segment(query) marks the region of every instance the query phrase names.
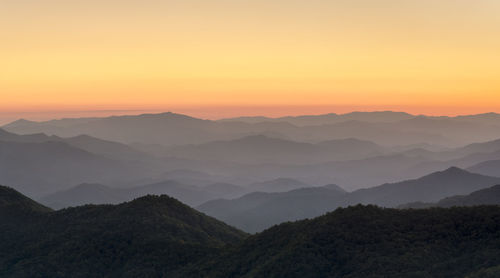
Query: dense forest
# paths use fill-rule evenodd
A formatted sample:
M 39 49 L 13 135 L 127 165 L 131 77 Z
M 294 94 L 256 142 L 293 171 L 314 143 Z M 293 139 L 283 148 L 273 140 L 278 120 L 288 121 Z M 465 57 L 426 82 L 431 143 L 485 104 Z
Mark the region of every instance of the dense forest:
M 500 206 L 487 206 L 417 209 L 389 209 L 360 205 L 341 208 L 317 218 L 281 224 L 251 236 L 203 214 L 167 196 L 147 196 L 117 205 L 90 205 L 54 211 L 40 205 L 8 187 L 0 187 L 1 236 L 0 247 L 0 277 L 7 277 L 498 277 L 500 266 Z
M 6 187 L 1 187 L 0 192 L 7 192 L 11 194 L 1 193 L 0 210 L 8 213 L 1 213 L 0 270 L 0 277 L 163 277 L 172 275 L 176 270 L 209 255 L 218 253 L 224 245 L 238 243 L 248 235 L 212 218 L 206 216 L 167 196 L 147 196 L 119 205 L 90 205 L 50 212 L 34 205 L 33 201 Z M 14 221 L 8 215 L 19 210 Z

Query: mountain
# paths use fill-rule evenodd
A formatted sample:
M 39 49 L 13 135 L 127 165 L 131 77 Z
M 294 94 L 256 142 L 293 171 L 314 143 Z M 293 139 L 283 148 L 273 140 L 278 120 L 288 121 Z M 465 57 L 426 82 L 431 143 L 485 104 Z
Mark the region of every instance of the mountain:
M 495 185 L 495 186 L 473 192 L 467 195 L 460 195 L 448 197 L 441 200 L 435 203 L 430 203 L 418 202 L 405 204 L 400 206 L 400 208 L 418 208 L 441 207 L 468 206 L 491 205 L 500 205 L 500 185 Z
M 0 129 L 0 141 L 23 143 L 33 143 L 56 142 L 61 142 L 86 151 L 92 153 L 114 159 L 126 159 L 130 160 L 153 159 L 144 153 L 134 149 L 128 145 L 96 138 L 86 135 L 79 135 L 74 137 L 64 138 L 56 136 L 48 136 L 44 133 L 20 135 Z
M 271 193 L 257 192 L 248 194 L 236 199 L 230 200 L 216 200 L 210 201 L 197 207 L 197 209 L 207 214 L 248 232 L 258 232 L 273 225 L 287 221 L 291 221 L 319 216 L 329 211 L 336 209 L 345 197 L 346 193 L 337 187 L 328 186 L 322 187 L 303 188 L 281 193 Z
M 498 125 L 500 122 L 500 114 L 489 112 L 491 113 L 487 113 L 472 115 L 464 115 L 453 117 L 455 119 L 462 121 L 470 122 L 474 123 L 485 124 Z
M 217 198 L 221 198 L 230 199 L 240 197 L 245 194 L 249 193 L 249 189 L 241 186 L 239 186 L 232 184 L 220 182 L 216 183 L 213 183 L 203 187 L 202 189 L 207 192 L 211 193 L 213 196 L 217 196 Z
M 7 277 L 95 277 L 172 277 L 181 268 L 194 263 L 208 256 L 219 253 L 226 244 L 236 244 L 246 237 L 244 233 L 196 211 L 168 196 L 148 196 L 117 205 L 90 205 L 41 214 L 30 222 L 19 224 L 15 234 L 0 230 L 0 277 Z
M 123 163 L 93 154 L 61 142 L 26 143 L 6 142 L 0 141 L 0 183 L 10 184 L 15 188 L 31 196 L 35 197 L 67 187 L 68 185 L 94 181 L 109 181 L 113 176 L 125 179 L 139 174 L 139 169 L 127 165 Z
M 9 203 L 12 210 L 23 211 L 27 201 L 33 213 L 27 222 L 4 218 L 4 206 L 0 205 L 0 225 L 9 229 L 0 229 L 0 277 L 119 277 L 366 277 L 496 277 L 500 268 L 500 223 L 500 206 L 486 206 L 399 210 L 360 205 L 339 209 L 316 218 L 281 224 L 251 236 L 203 214 L 167 196 L 147 196 L 117 205 L 90 205 L 55 211 L 49 210 L 9 188 L 0 187 L 0 204 Z
M 48 206 L 54 209 L 60 209 L 72 206 L 79 206 L 89 204 L 117 204 L 124 201 L 131 201 L 124 197 L 121 190 L 113 188 L 100 184 L 92 184 L 84 183 L 71 188 L 55 192 L 39 199 L 39 202 Z
M 317 154 L 319 150 L 312 144 L 296 142 L 268 137 L 261 135 L 256 135 L 228 141 L 217 141 L 200 145 L 188 146 L 182 146 L 171 149 L 168 153 L 169 155 L 183 158 L 207 160 L 231 161 L 243 163 L 265 163 L 282 162 L 288 160 L 293 162 L 302 157 L 306 159 Z
M 496 184 L 500 183 L 500 178 L 487 176 L 471 173 L 455 167 L 452 167 L 446 170 L 433 173 L 425 176 L 418 179 L 386 184 L 370 188 L 357 190 L 348 195 L 348 203 L 353 204 L 359 203 L 366 204 L 375 204 L 380 206 L 393 207 L 405 203 L 418 201 L 425 202 L 434 202 L 449 196 L 467 194 L 477 190 L 486 188 Z
M 114 116 L 103 118 L 79 119 L 71 119 L 55 120 L 35 123 L 33 122 L 14 122 L 3 127 L 8 131 L 22 134 L 43 132 L 48 134 L 66 137 L 71 137 L 83 134 L 107 140 L 125 143 L 142 143 L 168 145 L 209 142 L 223 138 L 228 138 L 239 131 L 225 130 L 224 126 L 212 121 L 199 119 L 184 115 L 168 112 L 159 114 L 147 114 L 128 116 Z
M 360 159 L 378 155 L 384 153 L 384 148 L 372 142 L 360 140 L 352 138 L 332 140 L 321 142 L 317 144 L 304 143 L 270 137 L 262 135 L 253 135 L 234 140 L 224 141 L 217 141 L 199 145 L 177 146 L 165 152 L 166 155 L 189 159 L 208 160 L 229 161 L 241 163 L 274 163 L 297 164 L 315 163 L 339 160 L 345 160 Z
M 323 216 L 313 219 L 281 224 L 248 238 L 242 243 L 218 256 L 209 258 L 184 273 L 184 277 L 425 277 L 466 277 L 492 271 L 500 265 L 500 223 L 494 220 L 500 219 L 500 207 L 490 207 L 414 210 L 383 209 L 372 206 L 356 206 L 336 210 Z
M 461 148 L 454 150 L 454 152 L 464 155 L 466 155 L 476 153 L 484 153 L 500 151 L 500 139 L 489 141 L 485 142 L 477 143 L 470 144 Z
M 123 202 L 130 201 L 136 198 L 147 195 L 160 195 L 165 194 L 173 197 L 191 206 L 195 206 L 210 200 L 218 198 L 232 198 L 241 196 L 249 192 L 247 189 L 235 185 L 224 183 L 216 183 L 201 187 L 191 185 L 172 180 L 168 180 L 161 182 L 131 187 L 111 187 L 100 184 L 81 184 L 71 188 L 63 190 L 47 195 L 39 200 L 41 203 L 55 209 L 59 209 L 73 206 L 77 206 L 89 204 L 117 204 Z
M 403 113 L 387 112 L 357 112 L 343 116 L 326 115 L 327 120 L 332 116 L 335 120 L 306 121 L 297 125 L 282 120 L 271 122 L 219 121 L 204 120 L 169 112 L 157 114 L 148 114 L 99 118 L 66 119 L 41 122 L 18 121 L 2 126 L 5 130 L 20 134 L 44 133 L 64 137 L 73 137 L 83 134 L 111 141 L 129 144 L 138 143 L 147 145 L 170 146 L 192 144 L 202 144 L 215 141 L 232 140 L 247 136 L 263 134 L 269 136 L 293 141 L 313 143 L 335 139 L 356 138 L 362 140 L 370 141 L 383 145 L 403 145 L 424 143 L 455 146 L 463 144 L 500 138 L 500 132 L 496 126 L 486 123 L 476 123 L 447 118 L 417 117 Z M 303 119 L 311 119 L 307 116 Z
M 252 191 L 267 192 L 284 192 L 292 190 L 306 187 L 310 187 L 310 185 L 294 179 L 286 178 L 279 178 L 273 180 L 256 183 L 252 184 L 247 187 Z
M 324 125 L 350 121 L 381 122 L 393 122 L 413 118 L 414 116 L 403 112 L 381 111 L 374 112 L 353 112 L 345 114 L 338 114 L 332 113 L 320 115 L 287 116 L 287 117 L 272 118 L 259 116 L 255 117 L 242 117 L 223 119 L 219 121 L 245 122 L 249 123 L 268 122 L 286 122 L 297 126 L 318 125 Z
M 387 207 L 395 207 L 399 205 L 414 202 L 435 202 L 443 198 L 456 195 L 468 194 L 477 190 L 487 188 L 496 184 L 500 184 L 500 178 L 479 175 L 468 172 L 455 167 L 446 170 L 430 174 L 417 179 L 381 185 L 364 189 L 357 190 L 349 193 L 337 190 L 330 190 L 324 187 L 316 187 L 272 194 L 256 193 L 251 193 L 232 200 L 212 200 L 197 207 L 199 210 L 248 232 L 259 232 L 266 228 L 285 221 L 289 221 L 320 216 L 322 214 L 340 207 L 358 204 L 372 204 Z
M 328 185 L 324 185 L 323 187 L 331 190 L 337 191 L 342 193 L 346 193 L 346 191 L 341 187 L 335 184 L 326 184 Z
M 20 214 L 25 215 L 37 215 L 50 212 L 52 210 L 46 207 L 23 195 L 17 191 L 12 188 L 0 185 L 0 218 L 3 220 L 8 219 L 12 220 L 14 218 L 19 217 Z M 5 223 L 4 221 L 0 221 L 0 223 Z
M 485 161 L 472 166 L 466 169 L 472 172 L 480 174 L 493 176 L 500 177 L 500 160 L 492 160 L 488 161 Z

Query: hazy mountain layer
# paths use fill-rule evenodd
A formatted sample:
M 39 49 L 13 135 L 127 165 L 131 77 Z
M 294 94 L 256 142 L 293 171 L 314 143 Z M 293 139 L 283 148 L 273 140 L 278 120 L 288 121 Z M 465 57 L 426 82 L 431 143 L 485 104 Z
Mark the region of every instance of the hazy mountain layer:
M 315 217 L 338 207 L 359 204 L 371 204 L 388 207 L 392 207 L 411 202 L 434 202 L 446 197 L 470 193 L 477 190 L 487 188 L 496 184 L 500 184 L 500 178 L 478 175 L 456 168 L 451 168 L 447 170 L 427 175 L 418 179 L 389 184 L 385 184 L 378 186 L 347 193 L 321 188 L 312 188 L 281 193 L 268 194 L 262 193 L 252 193 L 233 200 L 216 200 L 210 201 L 198 207 L 199 210 L 246 231 L 251 232 L 258 232 L 273 225 L 286 221 Z
M 371 112 L 369 113 L 358 113 L 339 117 L 342 120 L 311 122 L 303 126 L 299 126 L 286 121 L 269 122 L 265 118 L 263 122 L 250 123 L 241 121 L 212 121 L 198 119 L 174 113 L 148 114 L 133 116 L 118 116 L 103 118 L 54 120 L 45 122 L 17 121 L 4 126 L 6 130 L 21 134 L 44 133 L 66 137 L 70 137 L 85 134 L 108 140 L 129 143 L 157 144 L 162 145 L 195 144 L 207 143 L 211 141 L 235 139 L 250 135 L 263 134 L 281 138 L 304 142 L 317 142 L 335 139 L 355 138 L 371 141 L 385 145 L 399 145 L 425 143 L 448 145 L 457 145 L 500 138 L 499 123 L 491 119 L 497 115 L 477 115 L 459 118 L 414 116 L 395 112 Z
M 223 183 L 216 183 L 201 187 L 181 183 L 171 180 L 161 182 L 126 188 L 111 187 L 100 184 L 83 184 L 61 191 L 51 194 L 40 199 L 40 202 L 55 209 L 88 204 L 116 204 L 132 200 L 139 197 L 150 194 L 157 195 L 167 194 L 191 206 L 196 206 L 209 200 L 220 198 L 235 198 L 243 195 L 249 192 L 249 190 L 239 186 Z
M 448 197 L 441 200 L 435 203 L 430 203 L 418 202 L 410 203 L 399 206 L 401 208 L 417 208 L 440 207 L 469 206 L 488 205 L 500 205 L 500 185 L 495 185 L 495 186 L 473 192 L 467 195 L 460 195 Z

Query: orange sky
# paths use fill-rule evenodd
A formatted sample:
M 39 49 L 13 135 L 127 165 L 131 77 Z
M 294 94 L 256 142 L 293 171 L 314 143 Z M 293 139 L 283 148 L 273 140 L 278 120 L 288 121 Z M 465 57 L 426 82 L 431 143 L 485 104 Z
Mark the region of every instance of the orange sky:
M 262 114 L 273 115 L 334 112 L 345 112 L 353 110 L 400 110 L 414 113 L 445 114 L 475 113 L 500 110 L 500 2 L 495 0 L 377 0 L 214 0 L 210 1 L 200 0 L 121 0 L 5 0 L 0 3 L 0 119 L 22 116 L 39 118 L 56 116 L 125 113 L 111 110 L 157 111 L 171 110 L 211 118 L 245 114 Z

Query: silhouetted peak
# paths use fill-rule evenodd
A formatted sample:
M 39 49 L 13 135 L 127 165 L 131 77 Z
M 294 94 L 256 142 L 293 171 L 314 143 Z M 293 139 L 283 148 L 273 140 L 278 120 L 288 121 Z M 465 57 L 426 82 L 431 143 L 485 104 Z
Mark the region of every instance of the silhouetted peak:
M 328 185 L 324 185 L 323 187 L 328 189 L 331 190 L 342 192 L 346 192 L 343 188 L 338 185 L 334 184 L 326 184 Z
M 455 178 L 469 176 L 478 175 L 469 172 L 460 168 L 454 166 L 445 170 L 432 173 L 426 176 L 420 178 L 420 179 L 439 178 Z
M 444 173 L 449 174 L 459 174 L 470 173 L 460 168 L 453 166 L 449 168 L 441 172 L 441 173 L 446 174 Z

